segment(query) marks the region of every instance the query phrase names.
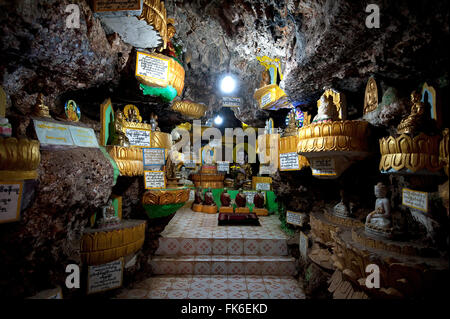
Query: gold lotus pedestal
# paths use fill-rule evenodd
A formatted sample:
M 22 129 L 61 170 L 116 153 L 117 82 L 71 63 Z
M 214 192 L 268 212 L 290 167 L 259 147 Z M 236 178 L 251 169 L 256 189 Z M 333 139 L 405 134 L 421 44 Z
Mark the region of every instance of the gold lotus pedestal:
M 145 231 L 146 221 L 140 220 L 123 220 L 119 226 L 109 229 L 100 229 L 86 228 L 81 240 L 81 261 L 88 265 L 95 265 L 104 264 L 132 254 L 139 250 L 143 245 L 145 238 Z
M 308 160 L 313 171 L 313 175 L 319 178 L 337 178 L 354 162 L 363 159 L 369 155 L 367 142 L 368 132 L 368 122 L 356 120 L 347 120 L 343 121 L 339 121 L 316 123 L 305 126 L 299 129 L 298 134 L 298 154 L 305 156 Z
M 25 138 L 4 138 L 0 137 L 0 180 L 8 180 L 13 181 L 18 180 L 35 179 L 38 177 L 37 170 L 41 159 L 40 150 L 40 145 L 39 141 Z
M 117 165 L 119 169 L 121 175 L 126 176 L 138 176 L 143 175 L 143 158 L 142 149 L 135 147 L 129 147 L 115 146 L 108 145 L 106 148 L 109 155 L 113 158 Z
M 200 173 L 195 174 L 191 174 L 191 178 L 194 183 L 195 187 L 208 188 L 224 188 L 224 183 L 223 183 L 225 176 L 224 174 L 218 174 L 216 166 L 202 166 Z
M 168 216 L 174 213 L 180 208 L 187 202 L 189 201 L 191 189 L 187 188 L 176 188 L 174 189 L 148 190 L 144 193 L 142 201 L 143 206 L 147 214 L 149 219 L 164 217 Z
M 426 175 L 433 174 L 438 174 L 444 163 L 440 158 L 440 139 L 439 135 L 431 136 L 421 133 L 413 137 L 406 134 L 402 134 L 396 137 L 392 136 L 380 139 L 380 147 L 381 157 L 379 169 L 383 173 L 416 174 L 422 174 Z

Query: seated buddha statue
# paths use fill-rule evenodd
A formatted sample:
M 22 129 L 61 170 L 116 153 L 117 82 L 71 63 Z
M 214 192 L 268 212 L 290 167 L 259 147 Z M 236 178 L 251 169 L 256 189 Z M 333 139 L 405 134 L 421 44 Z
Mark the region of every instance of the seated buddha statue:
M 39 93 L 37 99 L 36 103 L 33 110 L 32 116 L 41 117 L 46 117 L 50 118 L 49 109 L 44 103 L 44 97 L 42 93 Z
M 412 103 L 410 115 L 403 119 L 400 123 L 397 128 L 397 133 L 400 134 L 406 133 L 407 134 L 413 134 L 419 131 L 419 129 L 425 126 L 429 123 L 430 119 L 430 113 L 427 109 L 425 103 L 420 101 L 421 97 L 420 94 L 415 91 L 411 92 L 411 103 Z
M 338 114 L 337 108 L 333 101 L 333 97 L 332 96 L 328 96 L 322 95 L 320 99 L 320 104 L 318 108 L 318 113 L 314 118 L 312 122 L 313 123 L 317 123 L 335 121 L 339 120 L 339 112 Z
M 194 204 L 202 204 L 203 202 L 203 200 L 202 189 L 199 187 L 198 186 L 195 192 L 194 199 Z
M 118 109 L 115 113 L 114 122 L 114 129 L 113 136 L 111 144 L 125 147 L 129 147 L 130 145 L 128 138 L 125 134 L 124 129 L 124 116 L 122 112 Z
M 365 224 L 365 228 L 367 232 L 376 234 L 385 237 L 391 237 L 392 233 L 391 210 L 390 203 L 387 197 L 387 187 L 382 183 L 378 183 L 374 188 L 374 192 L 377 199 L 375 203 L 375 210 L 367 215 Z
M 103 229 L 112 227 L 116 226 L 121 223 L 120 222 L 120 218 L 115 215 L 115 210 L 111 199 L 110 199 L 107 204 L 107 205 L 102 207 L 102 217 L 98 220 L 97 225 L 98 228 Z
M 230 195 L 227 191 L 227 187 L 226 189 L 225 187 L 220 197 L 221 205 L 221 206 L 226 207 L 230 207 L 231 205 L 231 199 Z
M 204 196 L 203 205 L 210 206 L 215 206 L 216 204 L 214 200 L 213 194 L 210 187 L 208 189 Z
M 296 135 L 298 130 L 297 125 L 297 121 L 295 117 L 295 112 L 291 111 L 288 116 L 289 116 L 289 120 L 288 125 L 285 130 L 283 136 L 292 136 Z
M 235 200 L 237 207 L 246 207 L 247 200 L 246 198 L 246 194 L 244 194 L 242 188 L 240 188 L 238 194 L 236 196 Z
M 255 195 L 253 201 L 255 208 L 264 208 L 264 202 L 265 204 L 264 196 L 261 191 L 262 190 L 258 190 L 258 191 Z

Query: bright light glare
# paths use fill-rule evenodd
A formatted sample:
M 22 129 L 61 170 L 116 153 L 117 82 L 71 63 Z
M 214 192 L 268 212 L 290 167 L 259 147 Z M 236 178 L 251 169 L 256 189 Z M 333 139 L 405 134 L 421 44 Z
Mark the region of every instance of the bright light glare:
M 221 82 L 221 88 L 222 92 L 226 93 L 230 93 L 233 92 L 236 86 L 236 81 L 232 77 L 228 75 L 223 78 Z
M 214 120 L 214 123 L 217 125 L 221 125 L 223 122 L 223 118 L 219 115 L 217 115 Z

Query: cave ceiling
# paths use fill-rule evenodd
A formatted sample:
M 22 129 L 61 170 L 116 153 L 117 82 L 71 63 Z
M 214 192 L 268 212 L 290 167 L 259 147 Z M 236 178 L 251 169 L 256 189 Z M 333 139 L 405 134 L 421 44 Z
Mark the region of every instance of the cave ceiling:
M 365 24 L 367 2 L 334 0 L 278 1 L 267 0 L 249 1 L 235 0 L 198 1 L 165 1 L 168 16 L 175 19 L 176 43 L 182 46 L 186 74 L 183 98 L 207 104 L 209 108 L 206 118 L 221 111 L 219 80 L 224 73 L 234 74 L 239 80 L 239 95 L 243 100 L 243 105 L 233 110 L 238 119 L 248 124 L 262 127 L 266 118 L 275 113 L 259 110 L 252 96 L 261 81 L 261 72 L 265 69 L 255 58 L 263 55 L 280 59 L 283 78 L 280 84 L 295 105 L 301 105 L 305 110 L 313 112 L 315 101 L 326 87 L 333 87 L 355 97 L 348 102 L 362 112 L 362 92 L 369 76 L 374 74 L 382 83 L 403 85 L 410 88 L 430 79 L 447 79 L 449 34 L 448 25 L 448 2 L 432 3 L 425 1 L 377 1 L 380 8 L 380 28 L 367 28 Z M 79 99 L 83 113 L 94 115 L 100 101 L 108 94 L 120 105 L 132 102 L 157 113 L 164 124 L 185 121 L 183 116 L 167 111 L 170 105 L 142 95 L 134 77 L 135 47 L 156 45 L 159 41 L 152 28 L 143 27 L 135 16 L 138 12 L 122 16 L 93 14 L 89 5 L 84 1 L 78 1 L 81 9 L 81 24 L 79 29 L 64 28 L 64 8 L 71 2 L 46 0 L 34 1 L 22 0 L 11 4 L 0 4 L 6 8 L 1 13 L 2 61 L 2 84 L 9 96 L 7 112 L 29 113 L 38 93 L 43 91 L 48 99 L 47 104 L 54 110 L 71 91 Z M 146 31 L 147 37 L 140 36 Z

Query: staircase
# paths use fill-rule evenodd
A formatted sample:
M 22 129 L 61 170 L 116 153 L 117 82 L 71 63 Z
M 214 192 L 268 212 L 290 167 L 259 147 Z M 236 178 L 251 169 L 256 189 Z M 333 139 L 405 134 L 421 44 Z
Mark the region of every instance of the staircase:
M 217 226 L 217 214 L 205 214 L 194 212 L 188 208 L 182 208 L 175 215 L 162 233 L 159 239 L 159 246 L 155 256 L 149 257 L 149 262 L 155 275 L 225 275 L 292 276 L 296 275 L 295 258 L 288 256 L 287 243 L 287 236 L 280 230 L 280 222 L 277 216 L 263 216 L 259 218 L 261 226 Z

